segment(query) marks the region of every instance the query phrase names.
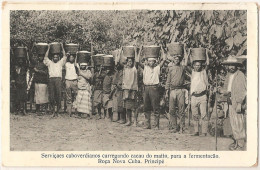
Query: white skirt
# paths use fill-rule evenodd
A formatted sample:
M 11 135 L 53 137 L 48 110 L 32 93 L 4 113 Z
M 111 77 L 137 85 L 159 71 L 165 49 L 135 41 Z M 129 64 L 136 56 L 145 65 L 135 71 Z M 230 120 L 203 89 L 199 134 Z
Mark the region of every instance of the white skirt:
M 48 97 L 49 97 L 48 92 L 48 88 L 47 84 L 43 84 L 35 83 L 35 103 L 38 104 L 44 104 L 49 102 Z

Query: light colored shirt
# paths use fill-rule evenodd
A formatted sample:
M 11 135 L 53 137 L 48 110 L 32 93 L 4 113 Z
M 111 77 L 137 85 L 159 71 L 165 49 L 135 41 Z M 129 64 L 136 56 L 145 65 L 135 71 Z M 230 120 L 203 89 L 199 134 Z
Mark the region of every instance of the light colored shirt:
M 197 72 L 193 70 L 192 71 L 191 80 L 190 93 L 193 94 L 193 92 L 198 93 L 202 92 L 206 90 L 207 90 L 208 80 L 207 74 L 205 69 L 201 70 L 203 71 Z
M 138 90 L 137 72 L 137 71 L 135 67 L 129 68 L 130 67 L 125 67 L 123 71 L 123 78 L 122 89 L 133 90 Z
M 231 92 L 232 85 L 234 77 L 234 74 L 230 74 L 228 86 L 227 91 L 230 92 Z
M 160 68 L 160 67 L 158 64 L 157 66 L 153 68 L 149 66 L 145 65 L 144 66 L 143 77 L 143 81 L 144 85 L 155 85 L 159 84 Z
M 44 59 L 44 64 L 48 67 L 49 75 L 50 78 L 54 77 L 58 77 L 62 78 L 62 67 L 65 65 L 67 57 L 65 55 L 63 58 L 56 63 L 55 63 L 48 58 L 46 56 Z
M 65 65 L 66 72 L 65 79 L 68 80 L 74 80 L 78 78 L 78 76 L 76 72 L 75 64 L 73 63 L 67 62 Z

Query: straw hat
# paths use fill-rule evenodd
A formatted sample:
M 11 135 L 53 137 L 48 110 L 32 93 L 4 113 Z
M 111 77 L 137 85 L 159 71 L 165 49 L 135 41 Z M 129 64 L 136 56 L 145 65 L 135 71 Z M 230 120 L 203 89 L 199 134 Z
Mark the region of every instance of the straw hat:
M 228 60 L 223 61 L 222 64 L 225 65 L 242 65 L 242 63 L 234 56 L 230 56 L 226 59 Z

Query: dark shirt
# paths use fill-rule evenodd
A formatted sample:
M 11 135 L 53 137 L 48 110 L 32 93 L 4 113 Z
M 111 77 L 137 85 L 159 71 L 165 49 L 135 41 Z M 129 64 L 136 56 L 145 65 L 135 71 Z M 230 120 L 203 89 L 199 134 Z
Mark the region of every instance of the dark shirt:
M 103 81 L 105 76 L 104 73 L 101 73 L 100 76 L 98 72 L 97 71 L 94 75 L 93 82 L 95 86 L 95 90 L 102 90 L 103 88 Z
M 106 95 L 107 94 L 111 92 L 111 88 L 113 80 L 113 73 L 110 73 L 106 75 L 103 82 L 103 91 Z
M 37 69 L 41 71 L 43 71 L 46 73 L 39 72 L 35 72 L 34 77 L 34 82 L 36 83 L 47 84 L 48 82 L 48 68 L 45 64 L 41 63 L 38 63 L 35 67 Z
M 178 66 L 174 65 L 170 67 L 169 66 L 169 71 L 167 77 L 166 85 L 166 89 L 174 89 L 176 87 L 180 87 L 184 85 L 185 77 L 185 68 L 186 70 L 185 66 L 180 65 Z
M 18 85 L 22 85 L 26 86 L 27 85 L 26 78 L 27 72 L 27 68 L 25 67 L 15 66 L 13 72 L 13 77 L 12 77 L 16 84 Z
M 118 87 L 121 91 L 122 90 L 122 86 L 123 76 L 123 70 L 121 70 L 117 71 L 114 75 L 113 79 L 113 83 L 112 84 L 117 86 L 117 89 Z

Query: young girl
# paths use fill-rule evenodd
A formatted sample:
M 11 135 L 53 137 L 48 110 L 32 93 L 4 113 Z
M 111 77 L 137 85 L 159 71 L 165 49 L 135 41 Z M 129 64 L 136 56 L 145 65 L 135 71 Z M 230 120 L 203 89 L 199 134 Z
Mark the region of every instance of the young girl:
M 45 114 L 47 111 L 47 103 L 49 102 L 48 97 L 49 97 L 48 90 L 48 70 L 47 66 L 43 63 L 44 56 L 40 55 L 39 54 L 38 61 L 38 62 L 34 69 L 35 73 L 34 75 L 35 89 L 35 93 L 36 111 L 38 113 L 42 111 L 43 111 L 43 107 L 45 107 Z
M 123 75 L 123 81 L 122 85 L 123 93 L 124 107 L 126 110 L 126 112 L 128 120 L 127 126 L 131 126 L 132 122 L 132 114 L 133 110 L 135 113 L 136 101 L 136 95 L 138 88 L 137 74 L 137 70 L 135 66 L 134 65 L 134 58 L 127 58 L 127 62 L 125 68 L 124 66 Z
M 82 114 L 82 113 L 87 114 L 87 117 L 91 117 L 90 116 L 92 110 L 91 93 L 91 89 L 90 82 L 92 75 L 90 70 L 88 68 L 87 70 L 88 64 L 86 63 L 79 63 L 79 67 L 78 84 L 78 90 L 76 100 L 76 108 L 80 118 Z

